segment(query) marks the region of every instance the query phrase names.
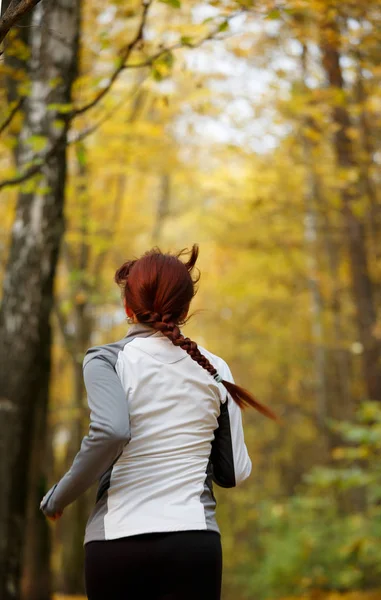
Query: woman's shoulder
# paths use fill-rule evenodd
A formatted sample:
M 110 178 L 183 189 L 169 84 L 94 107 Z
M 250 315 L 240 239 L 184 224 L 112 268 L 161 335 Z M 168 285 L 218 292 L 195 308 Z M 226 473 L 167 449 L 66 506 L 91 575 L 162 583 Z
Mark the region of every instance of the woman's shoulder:
M 85 354 L 83 361 L 83 367 L 85 367 L 88 363 L 94 359 L 105 361 L 109 363 L 114 367 L 118 359 L 119 354 L 123 349 L 127 342 L 126 336 L 120 340 L 110 343 L 102 345 L 94 346 L 88 349 Z
M 209 361 L 217 370 L 222 377 L 227 380 L 231 379 L 231 372 L 229 367 L 226 361 L 221 357 L 211 352 L 205 348 L 200 345 L 197 345 L 200 351 Z

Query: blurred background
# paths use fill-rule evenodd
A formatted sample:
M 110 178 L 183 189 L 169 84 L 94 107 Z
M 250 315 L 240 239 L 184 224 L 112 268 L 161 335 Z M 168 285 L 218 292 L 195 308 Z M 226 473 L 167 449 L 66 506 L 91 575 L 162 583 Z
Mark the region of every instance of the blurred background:
M 381 599 L 381 366 L 381 235 L 380 171 L 381 155 L 381 8 L 378 0 L 171 0 L 159 1 L 109 0 L 3 1 L 0 34 L 2 49 L 0 60 L 0 249 L 1 259 L 0 366 L 0 598 L 40 600 L 83 595 L 83 531 L 95 497 L 94 488 L 69 507 L 57 524 L 46 521 L 38 509 L 43 493 L 67 471 L 88 428 L 88 413 L 82 378 L 82 358 L 88 347 L 122 338 L 128 328 L 113 274 L 122 262 L 157 245 L 163 250 L 178 250 L 199 242 L 201 279 L 186 334 L 229 362 L 236 380 L 280 414 L 280 427 L 251 410 L 244 413 L 246 440 L 253 463 L 253 476 L 238 489 L 216 491 L 224 552 L 224 600 L 304 598 L 371 600 Z

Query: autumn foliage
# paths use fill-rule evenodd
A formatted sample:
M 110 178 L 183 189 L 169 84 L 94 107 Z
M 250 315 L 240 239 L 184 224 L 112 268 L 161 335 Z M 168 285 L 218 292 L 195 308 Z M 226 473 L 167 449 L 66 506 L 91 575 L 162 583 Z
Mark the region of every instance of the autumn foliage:
M 53 460 L 44 463 L 39 481 L 54 481 L 69 465 L 87 428 L 87 411 L 82 380 L 82 357 L 89 346 L 122 338 L 127 326 L 113 274 L 119 265 L 155 245 L 173 251 L 199 243 L 201 278 L 185 334 L 227 360 L 237 381 L 280 417 L 281 427 L 251 410 L 244 413 L 246 437 L 253 464 L 253 476 L 241 489 L 218 493 L 220 522 L 224 541 L 224 586 L 226 599 L 289 600 L 295 596 L 311 600 L 376 600 L 381 594 L 366 591 L 381 588 L 377 541 L 380 534 L 379 487 L 381 372 L 381 323 L 380 318 L 381 250 L 380 155 L 381 126 L 380 7 L 376 0 L 209 1 L 108 2 L 83 0 L 79 53 L 71 91 L 57 99 L 60 76 L 48 78 L 49 93 L 38 113 L 44 126 L 31 131 L 36 104 L 31 101 L 31 41 L 22 29 L 8 33 L 5 59 L 0 65 L 1 88 L 0 151 L 0 248 L 2 255 L 3 315 L 11 314 L 41 279 L 40 240 L 61 246 L 58 263 L 48 263 L 55 276 L 51 315 L 52 330 L 52 358 L 49 408 L 39 436 Z M 53 588 L 65 594 L 82 594 L 82 530 L 94 497 L 91 492 L 69 509 L 52 533 Z M 38 229 L 38 216 L 60 190 L 65 219 L 65 233 L 52 221 L 45 230 Z M 30 547 L 23 581 L 32 582 L 34 547 Z M 15 232 L 36 232 L 16 247 Z M 23 266 L 18 259 L 30 246 L 32 259 Z M 28 320 L 20 308 L 20 325 L 28 334 Z M 36 314 L 46 324 L 43 301 Z M 59 159 L 62 171 L 46 168 Z M 61 172 L 65 188 L 52 177 Z M 10 364 L 9 352 L 3 352 L 3 364 Z M 34 406 L 36 394 L 21 406 Z M 19 380 L 20 390 L 32 389 Z M 25 469 L 30 452 L 25 448 Z

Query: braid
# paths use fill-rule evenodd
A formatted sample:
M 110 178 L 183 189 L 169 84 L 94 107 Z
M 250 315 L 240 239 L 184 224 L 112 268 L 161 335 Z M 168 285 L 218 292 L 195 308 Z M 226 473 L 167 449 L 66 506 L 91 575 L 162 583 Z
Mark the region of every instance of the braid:
M 182 335 L 177 324 L 170 320 L 167 320 L 164 315 L 162 321 L 156 321 L 153 325 L 154 328 L 162 332 L 175 346 L 179 346 L 186 351 L 188 355 L 211 375 L 213 376 L 217 374 L 217 370 L 215 368 L 209 361 L 200 351 L 196 343 L 189 338 Z
M 143 318 L 147 315 L 144 322 L 149 324 L 155 329 L 162 332 L 175 346 L 179 346 L 186 351 L 188 355 L 220 383 L 223 385 L 241 409 L 250 405 L 266 416 L 274 420 L 278 420 L 275 414 L 268 408 L 256 400 L 248 391 L 234 383 L 224 380 L 220 377 L 216 369 L 210 362 L 200 351 L 196 343 L 189 338 L 182 335 L 178 326 L 171 318 L 171 314 L 162 316 L 157 313 L 144 313 Z M 142 315 L 138 315 L 140 321 Z

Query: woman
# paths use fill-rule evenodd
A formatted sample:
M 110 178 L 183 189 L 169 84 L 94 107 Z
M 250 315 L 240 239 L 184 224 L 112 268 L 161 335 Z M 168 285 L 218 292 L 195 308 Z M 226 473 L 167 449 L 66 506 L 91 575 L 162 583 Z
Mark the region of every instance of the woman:
M 55 519 L 62 515 L 62 511 L 99 478 L 96 503 L 85 529 L 85 578 L 89 600 L 159 599 L 166 600 L 212 600 L 220 598 L 222 558 L 219 530 L 215 518 L 215 501 L 212 482 L 224 487 L 234 487 L 247 478 L 251 471 L 251 463 L 244 441 L 240 408 L 250 404 L 272 418 L 272 412 L 256 402 L 248 392 L 235 385 L 229 369 L 224 361 L 182 335 L 179 327 L 185 320 L 196 289 L 192 274 L 198 255 L 198 247 L 194 244 L 188 262 L 180 261 L 183 252 L 176 255 L 163 254 L 156 248 L 136 260 L 128 261 L 116 272 L 115 281 L 122 287 L 126 313 L 133 325 L 121 341 L 89 349 L 84 360 L 84 377 L 91 413 L 89 435 L 85 437 L 70 470 L 42 499 L 41 509 L 47 517 Z

